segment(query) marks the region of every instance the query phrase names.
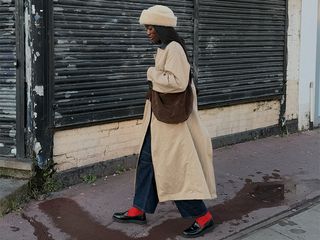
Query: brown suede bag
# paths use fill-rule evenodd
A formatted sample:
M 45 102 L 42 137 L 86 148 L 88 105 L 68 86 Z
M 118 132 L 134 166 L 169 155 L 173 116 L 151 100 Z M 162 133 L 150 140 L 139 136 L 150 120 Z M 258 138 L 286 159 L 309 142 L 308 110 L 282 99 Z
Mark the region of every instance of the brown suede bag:
M 170 124 L 177 124 L 186 121 L 189 117 L 193 109 L 193 94 L 191 84 L 192 78 L 190 71 L 189 81 L 188 85 L 185 91 L 177 93 L 161 93 L 153 90 L 151 85 L 148 91 L 147 97 L 151 101 L 151 105 L 152 111 L 155 116 L 159 121 Z

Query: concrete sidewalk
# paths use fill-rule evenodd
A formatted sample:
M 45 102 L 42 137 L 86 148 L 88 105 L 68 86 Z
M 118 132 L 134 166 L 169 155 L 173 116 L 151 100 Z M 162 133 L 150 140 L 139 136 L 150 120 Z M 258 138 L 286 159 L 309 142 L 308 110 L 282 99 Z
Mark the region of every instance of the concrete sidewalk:
M 299 240 L 303 239 L 308 240 L 320 240 L 320 202 L 319 200 L 302 210 L 294 213 L 293 215 L 279 220 L 271 225 L 250 233 L 243 237 L 238 239 L 245 240 Z
M 218 199 L 206 202 L 214 216 L 214 220 L 218 225 L 214 231 L 199 239 L 236 239 L 259 228 L 270 225 L 270 221 L 276 216 L 281 216 L 306 204 L 310 204 L 317 200 L 320 195 L 320 129 L 294 134 L 283 137 L 276 136 L 217 149 L 214 152 L 214 158 L 218 195 Z M 51 195 L 48 199 L 41 201 L 32 201 L 20 211 L 9 214 L 0 219 L 0 240 L 53 240 L 65 240 L 69 239 L 88 240 L 113 239 L 111 240 L 140 239 L 164 240 L 171 239 L 183 239 L 180 235 L 181 231 L 192 223 L 192 220 L 182 220 L 176 208 L 171 202 L 160 203 L 155 214 L 147 216 L 148 222 L 147 226 L 125 225 L 113 222 L 111 218 L 113 212 L 127 209 L 132 204 L 134 171 L 129 171 L 122 174 L 101 179 L 92 184 L 79 184 Z M 256 235 L 248 235 L 248 240 L 252 237 L 259 240 Z M 298 239 L 313 240 L 302 236 Z M 308 233 L 308 228 L 302 229 Z M 301 221 L 294 218 L 294 222 Z

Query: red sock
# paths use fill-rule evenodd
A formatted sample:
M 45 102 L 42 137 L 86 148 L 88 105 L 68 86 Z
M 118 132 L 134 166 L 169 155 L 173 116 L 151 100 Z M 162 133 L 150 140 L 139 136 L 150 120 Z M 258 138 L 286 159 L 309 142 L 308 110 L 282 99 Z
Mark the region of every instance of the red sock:
M 212 216 L 210 212 L 208 211 L 205 215 L 197 218 L 196 221 L 201 227 L 204 227 L 207 222 L 212 219 Z
M 137 208 L 133 207 L 128 210 L 128 214 L 127 215 L 131 217 L 133 217 L 138 216 L 143 214 L 144 212 Z

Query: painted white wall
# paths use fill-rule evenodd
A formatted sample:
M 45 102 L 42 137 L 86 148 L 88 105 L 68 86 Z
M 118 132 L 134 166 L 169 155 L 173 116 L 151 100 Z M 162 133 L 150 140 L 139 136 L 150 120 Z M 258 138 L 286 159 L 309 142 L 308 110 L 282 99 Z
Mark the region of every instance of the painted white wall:
M 301 20 L 301 0 L 289 0 L 288 3 L 288 19 L 287 42 L 287 67 L 286 98 L 286 120 L 293 120 L 298 119 L 299 111 L 299 102 L 298 98 L 299 90 L 300 64 L 300 52 Z
M 316 102 L 315 106 L 316 110 L 315 111 L 315 116 L 314 125 L 316 126 L 320 126 L 320 0 L 318 0 L 318 14 L 317 33 L 317 64 L 316 83 Z
M 309 120 L 314 121 L 315 99 L 315 87 L 316 65 L 316 58 L 317 36 L 317 22 L 318 0 L 302 0 L 301 25 L 301 37 L 300 60 L 300 68 L 299 91 L 299 117 L 298 115 L 299 129 L 301 130 L 309 128 Z

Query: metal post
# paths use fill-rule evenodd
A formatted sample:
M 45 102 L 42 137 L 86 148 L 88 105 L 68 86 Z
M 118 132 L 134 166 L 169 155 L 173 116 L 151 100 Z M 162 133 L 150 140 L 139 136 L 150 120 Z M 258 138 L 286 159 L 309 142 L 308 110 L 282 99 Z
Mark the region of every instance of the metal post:
M 24 58 L 25 58 L 24 51 L 25 51 L 24 46 L 24 10 L 23 1 L 16 1 L 16 20 L 15 18 L 16 26 L 16 54 L 17 58 L 16 65 L 17 70 L 16 77 L 17 75 L 16 82 L 16 111 L 17 115 L 16 128 L 16 139 L 17 151 L 16 155 L 17 159 L 22 160 L 25 158 L 25 98 L 25 86 L 24 63 L 25 65 Z
M 50 15 L 49 8 L 51 1 L 45 0 L 27 0 L 25 11 L 25 22 L 26 40 L 25 44 L 26 52 L 26 70 L 27 94 L 27 120 L 29 155 L 34 158 L 37 166 L 44 168 L 52 158 L 53 137 L 52 118 L 52 114 L 51 93 L 52 89 L 50 84 L 48 66 L 49 42 L 48 35 L 49 37 L 48 20 Z

